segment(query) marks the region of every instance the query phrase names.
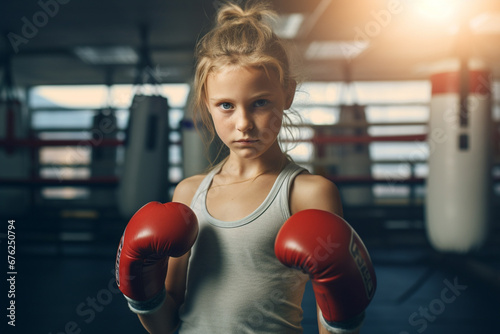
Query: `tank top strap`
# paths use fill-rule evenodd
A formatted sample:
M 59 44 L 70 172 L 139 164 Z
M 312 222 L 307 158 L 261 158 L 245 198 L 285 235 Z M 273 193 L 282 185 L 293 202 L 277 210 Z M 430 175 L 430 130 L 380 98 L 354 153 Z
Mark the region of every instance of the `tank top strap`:
M 206 194 L 211 184 L 214 177 L 220 170 L 222 166 L 221 164 L 220 164 L 216 166 L 216 167 L 209 171 L 198 187 L 198 188 L 195 193 L 191 202 L 191 207 L 195 207 L 197 204 L 201 205 L 205 203 Z
M 306 170 L 306 169 L 292 162 L 288 164 L 289 168 L 285 168 L 283 177 L 282 186 L 280 187 L 280 191 L 278 195 L 278 202 L 282 212 L 283 217 L 288 218 L 291 216 L 290 204 L 289 200 L 290 198 L 290 194 L 291 186 L 296 176 Z

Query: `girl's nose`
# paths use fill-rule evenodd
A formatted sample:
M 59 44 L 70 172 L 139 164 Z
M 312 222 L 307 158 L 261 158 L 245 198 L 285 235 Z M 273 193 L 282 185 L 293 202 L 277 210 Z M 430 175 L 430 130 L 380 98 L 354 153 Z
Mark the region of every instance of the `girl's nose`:
M 250 131 L 253 127 L 253 121 L 252 119 L 249 111 L 245 109 L 239 109 L 241 110 L 237 113 L 237 117 L 236 126 L 237 130 L 244 133 Z

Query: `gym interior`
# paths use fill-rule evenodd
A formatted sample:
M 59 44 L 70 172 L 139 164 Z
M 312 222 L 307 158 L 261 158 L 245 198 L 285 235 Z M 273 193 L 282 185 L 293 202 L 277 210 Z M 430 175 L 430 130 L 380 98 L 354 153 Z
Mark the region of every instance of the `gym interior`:
M 494 333 L 498 331 L 500 284 L 500 0 L 269 0 L 279 17 L 273 22 L 274 32 L 287 42 L 299 83 L 292 108 L 300 117 L 300 124 L 293 128 L 293 137 L 282 134 L 281 141 L 297 164 L 336 183 L 341 195 L 345 218 L 364 241 L 376 270 L 378 288 L 368 309 L 361 333 L 374 334 Z M 148 201 L 170 202 L 175 186 L 184 178 L 204 171 L 217 152 L 206 148 L 191 118 L 190 102 L 195 63 L 194 54 L 196 43 L 211 27 L 214 15 L 223 2 L 218 0 L 106 0 L 21 0 L 0 3 L 0 76 L 0 246 L 2 333 L 146 333 L 115 284 L 115 257 L 122 233 L 133 213 Z M 302 303 L 304 333 L 318 333 L 314 294 L 308 282 Z M 133 146 L 142 135 L 146 147 Z

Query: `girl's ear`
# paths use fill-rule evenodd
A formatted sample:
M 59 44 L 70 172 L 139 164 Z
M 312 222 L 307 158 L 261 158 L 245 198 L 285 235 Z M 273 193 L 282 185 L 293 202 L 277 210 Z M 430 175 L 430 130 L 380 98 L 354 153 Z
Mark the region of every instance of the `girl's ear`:
M 285 106 L 284 110 L 289 110 L 293 102 L 295 94 L 297 84 L 295 80 L 291 79 L 288 85 L 285 98 Z

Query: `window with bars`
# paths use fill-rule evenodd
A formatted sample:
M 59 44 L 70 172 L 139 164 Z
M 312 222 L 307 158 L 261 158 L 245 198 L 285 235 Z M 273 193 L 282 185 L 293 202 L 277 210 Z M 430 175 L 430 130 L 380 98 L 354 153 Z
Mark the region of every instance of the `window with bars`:
M 169 113 L 170 139 L 171 145 L 169 149 L 169 179 L 173 185 L 182 179 L 180 132 L 180 122 L 183 117 L 190 86 L 186 84 L 164 84 L 156 87 L 145 85 L 140 87 L 129 85 L 115 85 L 110 87 L 102 85 L 76 86 L 36 86 L 29 89 L 27 102 L 30 112 L 30 121 L 33 138 L 40 140 L 40 145 L 37 145 L 35 173 L 38 178 L 54 182 L 60 181 L 91 180 L 93 174 L 91 141 L 98 140 L 92 130 L 94 117 L 100 111 L 104 110 L 103 114 L 112 113 L 115 121 L 110 125 L 114 139 L 119 141 L 124 139 L 129 113 L 129 109 L 134 95 L 140 88 L 140 93 L 145 95 L 159 93 L 168 98 L 170 108 Z M 91 196 L 91 186 L 69 186 L 53 185 L 49 181 L 47 186 L 42 187 L 39 195 L 40 201 L 63 200 L 88 200 Z M 102 179 L 113 180 L 116 176 L 123 162 L 124 148 L 118 144 L 113 166 L 107 166 L 107 175 L 100 175 Z
M 426 125 L 429 116 L 430 86 L 429 81 L 409 81 L 405 82 L 353 82 L 349 84 L 338 82 L 307 82 L 301 85 L 296 95 L 293 107 L 302 117 L 304 125 L 300 136 L 305 142 L 297 145 L 291 152 L 292 157 L 314 172 L 322 170 L 318 165 L 328 165 L 330 171 L 336 168 L 331 166 L 339 163 L 338 157 L 330 156 L 317 160 L 318 156 L 314 152 L 320 148 L 310 142 L 315 132 L 315 127 L 326 128 L 333 128 L 342 125 L 340 113 L 343 106 L 356 104 L 362 106 L 365 113 L 366 123 L 366 135 L 375 139 L 379 136 L 394 136 L 394 141 L 375 141 L 367 142 L 370 162 L 370 176 L 374 179 L 386 179 L 420 177 L 426 177 L 426 161 L 428 153 L 425 142 L 396 140 L 398 136 L 411 134 L 422 135 L 426 134 Z M 387 182 L 373 185 L 372 190 L 376 200 L 405 198 L 409 197 L 410 187 Z M 410 152 L 419 152 L 417 160 L 417 153 L 409 157 Z M 416 189 L 417 194 L 422 195 L 421 189 Z M 335 131 L 325 131 L 331 134 Z M 347 144 L 333 144 L 339 146 Z

